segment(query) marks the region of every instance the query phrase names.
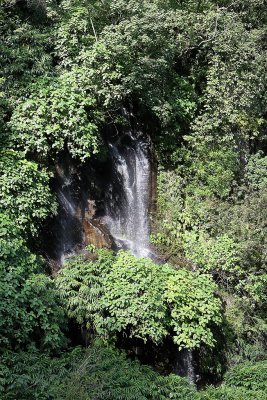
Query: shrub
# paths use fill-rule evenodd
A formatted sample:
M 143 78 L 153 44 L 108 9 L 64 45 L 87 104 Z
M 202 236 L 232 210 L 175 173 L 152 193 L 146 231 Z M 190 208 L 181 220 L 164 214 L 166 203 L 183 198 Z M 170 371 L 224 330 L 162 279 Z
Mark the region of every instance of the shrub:
M 100 138 L 98 134 L 98 125 L 100 121 L 100 113 L 96 109 L 96 99 L 90 95 L 90 89 L 88 83 L 88 71 L 77 68 L 69 72 L 63 74 L 56 79 L 48 78 L 41 78 L 35 85 L 29 97 L 18 105 L 13 114 L 10 123 L 13 134 L 13 140 L 16 145 L 23 148 L 27 152 L 32 152 L 37 153 L 41 157 L 45 156 L 49 159 L 54 159 L 59 152 L 67 148 L 69 152 L 73 157 L 77 157 L 82 161 L 99 152 Z
M 169 334 L 173 335 L 174 340 L 181 348 L 185 347 L 190 348 L 198 347 L 202 342 L 212 346 L 213 340 L 211 325 L 220 323 L 220 300 L 214 296 L 216 286 L 209 275 L 191 272 L 185 269 L 177 270 L 168 265 L 158 265 L 147 259 L 138 259 L 128 253 L 120 252 L 115 257 L 102 251 L 99 258 L 96 262 L 84 260 L 80 257 L 72 259 L 60 272 L 56 279 L 56 284 L 67 309 L 69 316 L 91 328 L 104 337 L 114 338 L 119 331 L 131 337 L 142 338 L 145 342 L 148 338 L 157 343 Z
M 170 375 L 165 377 L 159 375 L 146 366 L 142 366 L 136 361 L 131 361 L 127 360 L 124 354 L 111 347 L 105 347 L 97 342 L 94 346 L 88 349 L 76 367 L 67 381 L 61 396 L 60 400 L 92 400 L 96 399 L 111 400 L 163 400 L 167 399 L 182 400 L 190 400 L 195 399 L 196 391 L 194 387 L 189 385 L 187 380 L 174 375 Z
M 26 160 L 21 153 L 10 150 L 0 152 L 0 207 L 8 213 L 16 222 L 21 231 L 25 234 L 30 234 L 34 236 L 38 233 L 41 223 L 49 216 L 56 213 L 57 205 L 54 197 L 50 191 L 49 184 L 50 175 L 46 169 L 40 169 L 36 163 Z
M 94 400 L 98 399 L 109 400 L 165 400 L 169 399 L 180 400 L 197 400 L 197 395 L 195 387 L 190 385 L 186 379 L 174 375 L 160 376 L 149 367 L 140 365 L 139 362 L 127 360 L 125 354 L 111 347 L 106 347 L 99 340 L 86 350 L 78 348 L 63 354 L 58 358 L 53 358 L 35 351 L 15 353 L 9 352 L 3 357 L 0 367 L 0 394 L 2 400 L 12 400 L 16 399 L 25 400 Z
M 5 214 L 0 214 L 0 330 L 1 353 L 7 349 L 22 349 L 31 345 L 34 345 L 45 350 L 57 350 L 65 343 L 65 339 L 61 329 L 65 324 L 64 313 L 59 303 L 59 300 L 52 279 L 43 274 L 40 260 L 27 249 L 24 242 L 18 235 L 18 231 L 16 227 L 8 218 Z
M 205 391 L 201 394 L 201 400 L 266 400 L 266 392 L 264 391 L 253 391 L 247 390 L 243 388 L 231 388 L 223 386 L 219 388 L 209 389 Z
M 225 380 L 225 384 L 232 387 L 241 387 L 245 388 L 249 390 L 258 390 L 267 391 L 267 360 L 256 362 L 249 362 L 242 364 L 238 365 L 226 373 Z
M 26 352 L 14 352 L 8 351 L 4 353 L 1 358 L 0 371 L 0 395 L 2 400 L 12 400 L 16 399 L 25 400 L 60 400 L 59 393 L 63 391 L 61 386 L 65 387 L 65 382 L 73 367 L 73 365 L 81 359 L 83 352 L 79 347 L 70 352 L 59 355 L 61 357 L 52 357 L 42 352 L 32 349 Z

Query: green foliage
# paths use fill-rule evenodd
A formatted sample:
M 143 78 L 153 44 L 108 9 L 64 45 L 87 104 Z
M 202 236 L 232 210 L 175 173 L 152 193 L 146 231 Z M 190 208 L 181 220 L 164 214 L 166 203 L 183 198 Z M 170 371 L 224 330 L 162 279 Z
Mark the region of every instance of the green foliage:
M 56 279 L 56 284 L 69 315 L 92 332 L 111 338 L 118 332 L 156 342 L 169 334 L 180 347 L 191 347 L 213 343 L 213 324 L 219 324 L 219 300 L 213 295 L 216 288 L 208 271 L 219 285 L 225 305 L 225 319 L 230 331 L 224 333 L 230 364 L 249 359 L 254 361 L 264 358 L 267 331 L 266 312 L 267 279 L 266 184 L 266 16 L 264 0 L 143 1 L 35 0 L 28 1 L 2 0 L 0 11 L 0 135 L 1 143 L 0 180 L 0 207 L 17 224 L 16 228 L 4 215 L 1 224 L 1 319 L 0 326 L 5 348 L 24 348 L 33 344 L 42 349 L 58 349 L 64 342 L 60 329 L 63 319 L 53 281 L 42 273 L 40 262 L 27 248 L 20 235 L 30 242 L 37 234 L 45 218 L 56 213 L 56 203 L 49 189 L 50 170 L 62 154 L 70 153 L 77 164 L 105 153 L 101 132 L 109 133 L 109 124 L 118 124 L 121 109 L 130 104 L 141 128 L 151 135 L 161 167 L 158 182 L 158 210 L 152 239 L 169 262 L 195 271 L 155 265 L 149 260 L 137 260 L 123 252 L 116 257 L 102 252 L 94 263 L 79 257 L 71 260 Z M 72 380 L 68 384 L 70 400 L 79 393 L 80 399 L 101 398 L 194 398 L 187 386 L 177 382 L 178 390 L 173 390 L 175 377 L 164 378 L 164 383 L 151 387 L 144 375 L 154 382 L 159 379 L 137 366 L 132 380 L 128 361 L 120 361 L 127 373 L 115 378 L 115 366 L 120 354 L 106 349 L 107 354 L 94 363 L 108 366 L 93 375 L 88 372 L 97 354 L 90 353 L 82 371 L 73 373 Z M 48 377 L 38 389 L 31 370 L 35 359 L 40 358 L 40 369 L 56 368 L 57 360 L 44 359 L 36 353 L 21 361 L 17 357 L 17 371 L 10 365 L 17 382 L 13 393 L 11 384 L 6 398 L 53 398 L 54 394 L 62 399 L 67 393 L 54 391 L 61 386 Z M 204 399 L 264 399 L 266 395 L 261 387 L 235 387 L 231 384 L 203 392 Z M 241 372 L 249 382 L 257 375 L 242 366 Z M 21 363 L 30 368 L 25 375 L 17 376 Z M 171 389 L 165 393 L 160 390 L 169 385 Z M 27 390 L 23 391 L 23 381 L 28 382 Z M 79 376 L 83 375 L 84 385 L 80 385 Z M 42 371 L 36 381 L 41 381 Z
M 250 400 L 265 400 L 266 398 L 266 393 L 265 391 L 261 391 L 247 390 L 243 388 L 231 388 L 223 386 L 223 387 L 211 389 L 206 390 L 202 395 L 201 399 L 206 400 L 245 400 L 243 399 Z
M 63 311 L 59 303 L 58 297 L 51 279 L 42 273 L 41 262 L 27 248 L 24 242 L 18 235 L 18 230 L 5 214 L 2 213 L 0 220 L 0 273 L 1 277 L 0 292 L 0 331 L 1 353 L 6 349 L 20 349 L 33 345 L 44 350 L 58 350 L 65 342 L 64 336 L 61 329 L 65 321 Z
M 218 324 L 220 320 L 220 302 L 214 295 L 216 286 L 208 275 L 203 275 L 185 270 L 176 270 L 167 265 L 157 265 L 147 259 L 138 259 L 127 253 L 119 252 L 117 256 L 100 255 L 99 259 L 95 262 L 84 261 L 79 257 L 73 260 L 62 269 L 56 279 L 56 284 L 64 301 L 70 317 L 75 317 L 77 321 L 95 329 L 102 337 L 114 337 L 116 333 L 123 332 L 131 337 L 142 338 L 145 342 L 149 337 L 156 343 L 160 341 L 174 330 L 174 342 L 178 344 L 180 348 L 196 348 L 202 343 L 212 346 L 213 342 L 211 324 Z
M 266 351 L 266 334 L 267 330 L 266 319 L 266 228 L 265 222 L 266 196 L 265 189 L 257 189 L 253 191 L 251 185 L 247 187 L 238 187 L 230 198 L 223 200 L 212 197 L 208 199 L 193 199 L 186 192 L 186 181 L 181 172 L 165 171 L 160 173 L 158 188 L 158 219 L 156 225 L 157 232 L 153 234 L 153 241 L 175 265 L 187 265 L 199 270 L 210 271 L 222 290 L 221 294 L 226 308 L 226 317 L 231 335 L 226 334 L 227 348 L 225 354 L 230 364 L 247 360 L 258 360 L 263 358 Z M 235 301 L 231 300 L 234 293 Z
M 214 345 L 214 340 L 211 328 L 211 323 L 218 324 L 222 321 L 219 312 L 221 304 L 219 298 L 214 298 L 214 293 L 216 286 L 209 275 L 201 274 L 197 272 L 191 273 L 184 269 L 181 269 L 167 279 L 165 297 L 171 309 L 171 324 L 174 329 L 174 342 L 178 344 L 180 348 L 184 347 L 189 348 L 193 348 L 198 347 L 200 343 L 204 343 L 210 346 Z
M 101 306 L 100 301 L 103 294 L 103 277 L 110 270 L 113 257 L 109 252 L 99 250 L 97 262 L 90 262 L 89 260 L 85 260 L 82 256 L 78 256 L 67 261 L 64 267 L 56 278 L 55 283 L 59 291 L 61 297 L 64 302 L 67 309 L 68 315 L 71 318 L 75 318 L 79 324 L 86 326 L 87 329 L 95 329 L 95 317 L 101 310 Z
M 82 55 L 84 50 L 87 50 L 92 47 L 98 38 L 99 33 L 107 21 L 106 13 L 108 12 L 108 2 L 101 2 L 85 0 L 64 0 L 60 2 L 58 13 L 61 15 L 56 24 L 56 29 L 54 33 L 55 51 L 60 60 L 60 65 L 63 67 L 68 67 L 71 65 L 77 65 L 82 63 L 83 59 Z
M 245 388 L 249 390 L 261 390 L 267 392 L 267 360 L 259 362 L 254 363 L 250 362 L 243 364 L 237 366 L 231 369 L 225 376 L 225 385 L 233 387 L 241 387 Z
M 149 259 L 137 259 L 127 253 L 119 252 L 111 267 L 110 271 L 103 280 L 103 286 L 105 289 L 101 301 L 103 312 L 98 323 L 100 333 L 110 332 L 108 334 L 114 334 L 129 329 L 129 335 L 144 339 L 150 338 L 156 343 L 161 341 L 163 337 L 167 335 L 168 319 L 167 310 L 162 297 L 162 293 L 166 281 L 169 275 L 173 271 L 167 266 L 157 266 Z
M 91 400 L 96 398 L 108 400 L 116 400 L 123 399 L 127 400 L 166 399 L 170 398 L 188 400 L 196 393 L 194 387 L 190 387 L 186 379 L 175 376 L 162 377 L 158 375 L 149 368 L 145 366 L 140 366 L 139 362 L 133 362 L 126 360 L 124 354 L 112 348 L 102 347 L 97 343 L 93 348 L 89 349 L 79 364 L 74 370 L 62 394 L 62 399 L 70 400 L 74 398 Z
M 22 233 L 35 236 L 41 224 L 47 217 L 56 213 L 57 207 L 56 201 L 49 188 L 49 180 L 51 176 L 46 169 L 42 169 L 34 162 L 26 160 L 21 153 L 16 152 L 12 150 L 7 150 L 0 153 L 1 158 L 0 163 L 0 207 L 8 213 L 13 220 L 15 220 Z
M 54 400 L 62 398 L 58 393 L 62 392 L 66 381 L 75 363 L 79 362 L 83 355 L 82 351 L 79 347 L 67 353 L 63 353 L 58 357 L 53 357 L 31 348 L 28 352 L 14 352 L 8 351 L 1 357 L 0 374 L 0 394 L 2 400 L 12 400 L 16 399 L 25 400 Z
M 170 171 L 160 170 L 157 179 L 157 217 L 155 223 L 155 229 L 151 236 L 152 243 L 158 247 L 162 253 L 166 253 L 172 262 L 173 260 L 172 256 L 178 255 L 181 258 L 183 254 L 183 241 L 182 237 L 185 220 L 184 217 L 184 203 L 183 192 L 185 183 L 179 171 Z
M 96 103 L 95 98 L 91 96 L 88 91 L 89 87 L 86 76 L 86 71 L 82 69 L 74 69 L 70 72 L 63 73 L 58 79 L 50 79 L 46 78 L 38 81 L 35 85 L 34 89 L 27 100 L 22 102 L 14 111 L 10 124 L 13 133 L 14 141 L 19 147 L 23 147 L 26 152 L 35 152 L 42 157 L 54 158 L 58 153 L 66 148 L 73 157 L 78 157 L 82 161 L 99 151 L 99 147 L 98 124 L 100 120 L 100 113 L 95 109 Z
M 108 400 L 165 400 L 169 399 L 180 400 L 236 400 L 251 399 L 264 400 L 266 393 L 266 379 L 265 375 L 266 362 L 240 366 L 240 375 L 237 368 L 232 370 L 227 374 L 225 385 L 217 388 L 209 388 L 199 392 L 185 379 L 172 374 L 167 376 L 160 376 L 149 367 L 140 365 L 138 361 L 131 361 L 126 358 L 125 354 L 110 346 L 103 345 L 100 341 L 96 341 L 87 349 L 75 348 L 67 353 L 63 353 L 57 358 L 53 358 L 36 351 L 14 353 L 8 352 L 1 358 L 0 375 L 0 389 L 1 399 L 6 400 L 18 399 L 23 400 L 70 400 L 74 399 L 83 400 L 103 399 Z
M 228 331 L 226 337 L 226 346 L 227 344 L 226 354 L 229 365 L 236 365 L 248 360 L 255 362 L 266 359 L 266 330 L 267 332 L 266 320 L 264 312 L 264 307 L 260 306 L 260 307 L 255 306 L 247 296 L 248 295 L 238 296 L 237 294 L 233 295 L 229 295 L 229 293 L 223 292 L 221 296 L 225 305 L 225 317 L 228 327 Z
M 201 393 L 201 399 L 206 400 L 236 400 L 251 399 L 264 400 L 266 397 L 266 361 L 254 363 L 241 364 L 230 370 L 226 375 L 225 380 L 222 386 L 215 388 L 209 388 L 202 392 Z
M 120 107 L 125 100 L 132 99 L 147 109 L 164 125 L 179 126 L 180 121 L 186 121 L 191 118 L 190 112 L 195 109 L 193 83 L 185 77 L 180 77 L 172 70 L 177 52 L 185 45 L 185 38 L 181 39 L 180 47 L 176 47 L 177 33 L 174 28 L 183 22 L 171 7 L 157 1 L 130 2 L 120 1 L 101 2 L 74 1 L 63 1 L 61 5 L 63 17 L 58 24 L 55 35 L 56 45 L 56 51 L 62 66 L 76 65 L 85 66 L 94 86 L 95 94 L 99 99 L 100 103 L 112 114 L 115 106 Z
M 238 244 L 237 248 L 239 261 L 239 284 L 237 288 L 242 293 L 246 292 L 253 302 L 257 303 L 262 306 L 265 304 L 264 300 L 266 287 L 264 283 L 266 272 L 266 228 L 264 220 L 264 214 L 266 207 L 266 192 L 264 189 L 253 193 L 251 192 L 241 201 L 235 200 L 235 204 L 228 204 L 224 211 L 220 216 L 220 224 L 219 228 L 226 232 L 232 238 L 234 242 Z M 258 291 L 261 287 L 263 292 Z
M 190 400 L 198 398 L 195 388 L 188 383 L 186 379 L 173 375 L 164 377 L 159 375 L 147 366 L 142 366 L 136 361 L 127 360 L 125 354 L 111 347 L 102 346 L 101 342 L 96 342 L 86 350 L 76 348 L 68 353 L 64 353 L 58 358 L 52 358 L 38 352 L 18 353 L 7 353 L 2 359 L 0 370 L 0 392 L 2 400 L 12 400 L 16 398 L 23 400 L 74 400 L 91 400 L 95 399 L 116 400 L 163 400 L 171 398 L 175 400 Z
M 223 285 L 231 284 L 230 280 L 236 281 L 241 273 L 239 265 L 239 251 L 237 244 L 226 234 L 213 238 L 209 237 L 207 233 L 200 230 L 196 231 L 185 232 L 184 239 L 185 256 L 189 259 L 199 268 L 208 271 L 212 272 Z
M 192 165 L 190 173 L 192 174 L 192 180 L 188 186 L 187 190 L 197 199 L 205 197 L 217 196 L 222 198 L 227 197 L 230 193 L 237 168 L 237 156 L 232 149 L 222 148 L 210 151 L 207 144 L 204 149 L 199 150 L 198 156 L 195 160 L 193 159 Z
M 28 84 L 34 81 L 36 78 L 51 72 L 52 68 L 53 58 L 51 53 L 52 43 L 52 38 L 48 29 L 43 25 L 39 26 L 34 25 L 28 15 L 25 19 L 17 7 L 12 7 L 12 3 L 4 0 L 1 2 L 0 17 L 0 59 L 1 65 L 0 78 L 5 77 L 5 88 L 8 94 L 11 105 L 14 105 L 16 100 L 20 95 L 25 93 Z M 41 8 L 39 2 L 39 9 Z
M 196 120 L 193 128 L 195 135 L 192 139 L 196 146 L 204 144 L 198 139 L 203 138 L 208 144 L 230 144 L 232 149 L 236 148 L 240 153 L 247 151 L 246 146 L 248 138 L 252 139 L 261 134 L 265 96 L 261 77 L 264 72 L 265 61 L 262 46 L 263 29 L 253 29 L 249 30 L 236 14 L 232 13 L 227 14 L 220 10 L 217 16 L 218 30 L 223 27 L 221 34 L 216 37 L 213 46 L 216 55 L 211 56 L 209 69 L 207 73 L 207 86 L 205 92 L 205 106 L 202 113 Z M 230 30 L 231 36 L 227 35 Z M 242 41 L 239 40 L 242 35 Z
M 258 152 L 250 157 L 248 162 L 246 166 L 245 175 L 245 179 L 247 184 L 249 188 L 253 190 L 257 190 L 266 189 L 267 185 L 267 157 L 263 156 L 262 152 Z

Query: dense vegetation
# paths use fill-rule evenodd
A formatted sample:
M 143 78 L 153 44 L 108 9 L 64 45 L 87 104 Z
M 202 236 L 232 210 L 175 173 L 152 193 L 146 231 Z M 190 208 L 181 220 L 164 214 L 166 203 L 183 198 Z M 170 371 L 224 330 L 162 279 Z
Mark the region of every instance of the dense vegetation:
M 142 0 L 0 0 L 0 232 L 0 396 L 2 400 L 98 399 L 265 400 L 267 391 L 267 241 L 266 214 L 267 210 L 266 73 L 266 12 L 264 0 Z M 106 127 L 124 124 L 121 109 L 130 108 L 146 133 L 151 137 L 158 162 L 157 193 L 157 212 L 154 218 L 151 241 L 166 261 L 161 266 L 148 259 L 138 259 L 126 252 L 117 253 L 94 249 L 93 257 L 82 254 L 69 259 L 60 272 L 51 277 L 47 260 L 43 256 L 43 227 L 49 228 L 52 216 L 57 214 L 58 206 L 52 182 L 59 159 L 66 153 L 80 166 L 89 160 L 105 160 L 107 150 L 103 133 Z M 204 383 L 223 383 L 199 391 L 184 378 L 171 374 L 166 358 L 158 362 L 156 355 L 165 351 L 169 345 L 174 352 L 189 348 L 197 354 L 199 375 Z M 145 360 L 151 366 L 141 365 L 135 346 L 150 354 Z M 81 330 L 88 348 L 78 346 L 73 337 Z

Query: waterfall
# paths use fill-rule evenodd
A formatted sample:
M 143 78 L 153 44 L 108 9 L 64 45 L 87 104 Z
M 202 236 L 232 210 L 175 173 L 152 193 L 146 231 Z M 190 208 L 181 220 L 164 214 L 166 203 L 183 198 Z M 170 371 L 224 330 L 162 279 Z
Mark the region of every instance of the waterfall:
M 123 114 L 125 124 L 121 132 L 108 142 L 111 174 L 110 181 L 107 188 L 105 203 L 105 222 L 111 234 L 118 249 L 126 249 L 131 251 L 136 257 L 149 257 L 153 255 L 150 248 L 149 241 L 150 227 L 149 214 L 151 191 L 151 144 L 148 136 L 143 134 L 133 116 L 124 109 Z
M 195 372 L 193 362 L 193 354 L 192 350 L 191 350 L 184 349 L 178 352 L 177 352 L 175 365 L 174 367 L 174 371 L 177 375 L 185 377 L 187 377 L 190 383 L 194 384 L 196 379 L 195 374 Z
M 127 131 L 114 142 L 109 142 L 109 150 L 112 172 L 112 178 L 106 194 L 106 224 L 118 248 L 129 249 L 136 257 L 148 257 L 152 254 L 149 248 L 149 235 L 150 231 L 149 222 L 149 207 L 150 193 L 151 171 L 149 155 L 150 151 L 150 146 L 148 138 L 143 136 L 141 132 L 133 132 L 130 126 Z
M 140 130 L 133 116 L 124 111 L 125 124 L 121 131 L 109 136 L 107 143 L 109 155 L 108 160 L 104 164 L 102 180 L 97 176 L 96 181 L 101 188 L 101 195 L 104 191 L 104 203 L 101 202 L 101 207 L 97 219 L 95 215 L 95 211 L 87 210 L 90 226 L 94 223 L 89 218 L 100 221 L 108 230 L 117 249 L 128 250 L 137 257 L 150 257 L 156 262 L 161 262 L 160 258 L 154 253 L 149 243 L 150 227 L 150 215 L 152 179 L 151 144 L 149 137 Z M 54 245 L 56 249 L 56 254 L 59 264 L 63 264 L 65 258 L 76 250 L 83 242 L 81 219 L 82 214 L 79 210 L 79 197 L 81 197 L 81 186 L 75 177 L 77 173 L 71 168 L 71 161 L 58 168 L 58 175 L 56 191 L 60 207 L 57 219 L 56 239 Z M 178 347 L 174 352 L 174 371 L 177 375 L 187 376 L 191 384 L 195 381 L 192 352 L 185 350 L 178 352 Z M 89 173 L 86 168 L 84 173 Z

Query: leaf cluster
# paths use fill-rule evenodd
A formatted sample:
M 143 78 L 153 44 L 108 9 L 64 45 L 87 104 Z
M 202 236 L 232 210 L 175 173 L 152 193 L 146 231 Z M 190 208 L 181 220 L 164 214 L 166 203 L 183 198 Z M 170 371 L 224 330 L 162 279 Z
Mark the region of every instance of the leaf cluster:
M 184 269 L 176 270 L 167 265 L 157 265 L 148 259 L 137 259 L 128 253 L 120 252 L 116 257 L 108 254 L 100 256 L 96 263 L 85 261 L 78 257 L 65 265 L 56 278 L 56 283 L 69 315 L 81 323 L 94 330 L 104 338 L 116 338 L 116 334 L 123 332 L 130 337 L 140 338 L 145 341 L 149 339 L 158 344 L 166 335 L 172 335 L 174 342 L 178 344 L 179 348 L 196 348 L 202 343 L 212 346 L 214 342 L 211 328 L 213 324 L 220 324 L 220 300 L 214 296 L 216 286 L 208 274 L 193 273 Z
M 0 224 L 0 300 L 0 331 L 1 353 L 7 349 L 12 350 L 24 349 L 30 346 L 35 346 L 45 351 L 57 350 L 65 344 L 65 339 L 62 329 L 65 323 L 65 319 L 63 310 L 60 305 L 59 299 L 52 281 L 49 277 L 44 274 L 42 270 L 42 264 L 39 259 L 28 250 L 23 239 L 19 236 L 19 232 L 17 228 L 4 213 L 1 213 Z
M 56 214 L 57 208 L 57 204 L 55 198 L 50 190 L 49 183 L 51 175 L 46 169 L 40 169 L 37 163 L 25 159 L 22 153 L 11 150 L 5 150 L 0 153 L 0 208 L 6 212 L 14 221 L 14 218 L 23 235 L 36 236 L 41 225 L 48 216 Z

